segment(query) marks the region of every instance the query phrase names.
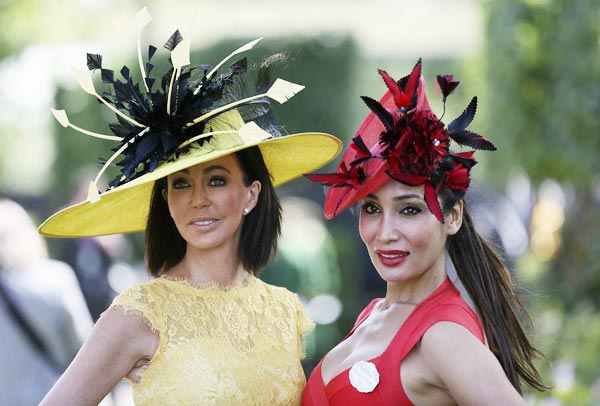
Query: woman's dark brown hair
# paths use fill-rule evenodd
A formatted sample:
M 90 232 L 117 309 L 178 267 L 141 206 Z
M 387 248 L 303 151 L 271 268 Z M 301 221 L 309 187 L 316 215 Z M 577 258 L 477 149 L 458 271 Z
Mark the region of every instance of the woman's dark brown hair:
M 261 189 L 256 206 L 244 218 L 241 233 L 239 252 L 241 262 L 245 269 L 255 274 L 259 272 L 268 262 L 271 256 L 275 254 L 277 250 L 278 239 L 281 231 L 281 207 L 273 186 L 271 177 L 265 164 L 259 147 L 255 146 L 234 153 L 244 174 L 244 182 L 247 187 L 255 180 L 261 182 Z M 163 190 L 167 190 L 167 181 L 165 177 L 156 181 L 152 193 L 145 237 L 145 255 L 149 274 L 153 276 L 159 276 L 182 260 L 186 251 L 186 243 L 178 231 L 170 215 L 167 202 L 163 196 Z
M 537 390 L 549 389 L 543 383 L 539 373 L 533 363 L 533 359 L 542 354 L 530 343 L 521 320 L 525 321 L 531 326 L 531 319 L 524 304 L 517 295 L 509 272 L 501 256 L 481 237 L 475 229 L 465 203 L 463 211 L 463 219 L 462 226 L 456 234 L 448 237 L 447 249 L 459 277 L 475 304 L 482 321 L 490 349 L 498 359 L 512 385 L 521 393 L 521 380 Z M 441 199 L 444 213 L 448 214 L 456 202 L 451 193 L 442 193 Z

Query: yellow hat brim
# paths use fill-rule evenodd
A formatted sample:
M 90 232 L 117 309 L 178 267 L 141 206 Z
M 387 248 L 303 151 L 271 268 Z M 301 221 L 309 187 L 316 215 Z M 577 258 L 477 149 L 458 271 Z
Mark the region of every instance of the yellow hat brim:
M 53 215 L 40 225 L 39 231 L 43 236 L 73 238 L 105 235 L 110 234 L 139 232 L 145 230 L 152 190 L 155 181 L 180 170 L 230 154 L 243 149 L 258 145 L 262 153 L 266 165 L 272 177 L 274 186 L 279 186 L 303 174 L 311 172 L 332 161 L 340 152 L 342 145 L 340 140 L 329 134 L 312 132 L 296 134 L 238 145 L 231 148 L 215 150 L 208 153 L 191 153 L 175 161 L 162 164 L 153 171 L 100 195 L 100 200 L 92 203 L 88 200 L 66 208 Z

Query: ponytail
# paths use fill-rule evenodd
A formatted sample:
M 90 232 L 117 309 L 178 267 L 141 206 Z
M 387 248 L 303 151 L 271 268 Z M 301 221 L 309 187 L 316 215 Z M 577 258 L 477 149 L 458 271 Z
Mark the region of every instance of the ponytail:
M 523 303 L 516 294 L 510 274 L 501 257 L 475 230 L 465 203 L 462 226 L 456 234 L 448 237 L 447 249 L 456 269 L 458 275 L 475 304 L 482 320 L 490 349 L 498 359 L 512 385 L 521 393 L 521 380 L 537 390 L 550 389 L 543 384 L 539 373 L 533 363 L 533 358 L 542 355 L 529 341 L 521 322 L 522 318 L 531 326 L 531 319 Z M 454 204 L 444 204 L 445 208 Z

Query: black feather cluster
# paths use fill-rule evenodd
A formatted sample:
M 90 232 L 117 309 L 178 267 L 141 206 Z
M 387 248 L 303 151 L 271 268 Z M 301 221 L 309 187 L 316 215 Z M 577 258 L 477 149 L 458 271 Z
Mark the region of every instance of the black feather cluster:
M 145 64 L 146 73 L 145 86 L 135 82 L 128 67 L 124 65 L 117 78 L 113 70 L 102 68 L 102 55 L 87 54 L 87 66 L 92 71 L 100 70 L 102 82 L 109 86 L 109 90 L 102 93 L 103 98 L 124 114 L 144 127 L 140 127 L 117 115 L 117 122 L 109 124 L 110 131 L 123 140 L 113 148 L 115 152 L 127 145 L 122 154 L 122 159 L 116 163 L 122 173 L 109 183 L 109 187 L 117 187 L 155 169 L 161 163 L 178 151 L 179 145 L 204 131 L 205 123 L 200 122 L 188 127 L 193 120 L 214 109 L 258 93 L 255 89 L 248 90 L 244 79 L 248 72 L 246 58 L 239 59 L 211 77 L 206 77 L 212 66 L 204 65 L 183 67 L 172 84 L 170 114 L 167 113 L 167 102 L 173 69 L 172 60 L 168 58 L 169 69 L 161 77 L 156 78 L 149 76 L 155 65 L 150 62 L 158 49 L 151 45 L 148 50 L 148 58 Z M 280 134 L 271 112 L 269 100 L 265 97 L 236 107 L 246 122 L 253 121 L 276 137 Z M 257 73 L 260 80 L 256 89 L 265 87 L 265 82 L 270 80 L 270 63 L 260 67 Z M 171 51 L 183 40 L 181 34 L 177 30 L 165 44 L 165 48 Z M 202 144 L 211 138 L 207 137 L 198 142 Z M 200 92 L 193 93 L 201 85 Z

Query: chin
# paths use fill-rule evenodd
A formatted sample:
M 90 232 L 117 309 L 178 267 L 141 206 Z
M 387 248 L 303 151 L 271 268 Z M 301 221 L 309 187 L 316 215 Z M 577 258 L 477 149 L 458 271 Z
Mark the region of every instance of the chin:
M 404 283 L 419 277 L 422 275 L 422 272 L 412 272 L 408 270 L 397 267 L 388 267 L 381 264 L 378 264 L 375 268 L 382 279 L 388 283 Z
M 415 278 L 413 277 L 382 277 L 382 278 L 386 283 L 397 284 L 401 284 L 409 282 Z
M 225 239 L 214 236 L 209 236 L 205 235 L 201 236 L 195 236 L 187 235 L 183 237 L 186 242 L 188 246 L 192 247 L 198 250 L 209 250 L 217 248 L 225 243 Z
M 391 283 L 395 283 L 404 282 L 408 280 L 412 279 L 413 276 L 409 275 L 397 270 L 384 269 L 378 268 L 377 271 L 380 277 L 386 282 Z

